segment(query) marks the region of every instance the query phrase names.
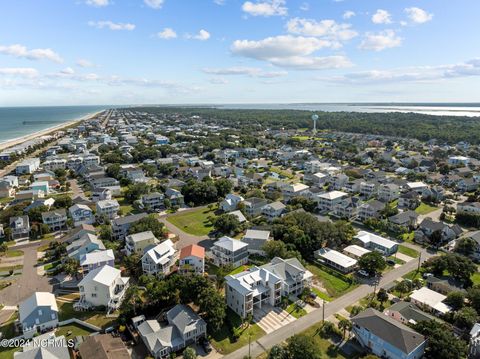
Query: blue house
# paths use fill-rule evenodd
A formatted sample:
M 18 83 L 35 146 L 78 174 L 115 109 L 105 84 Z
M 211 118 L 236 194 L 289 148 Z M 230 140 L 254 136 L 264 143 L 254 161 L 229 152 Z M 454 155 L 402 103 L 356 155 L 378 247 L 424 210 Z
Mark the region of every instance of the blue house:
M 58 309 L 54 294 L 47 292 L 36 292 L 19 304 L 19 320 L 21 324 L 23 333 L 26 338 L 32 338 L 37 332 L 55 328 L 58 324 Z
M 352 330 L 357 340 L 364 349 L 380 357 L 391 359 L 418 359 L 423 356 L 426 344 L 426 338 L 422 335 L 407 326 L 372 308 L 369 308 L 360 313 L 352 319 L 353 326 Z
M 86 254 L 95 251 L 105 250 L 106 249 L 102 241 L 95 235 L 90 233 L 86 233 L 78 239 L 74 241 L 66 247 L 68 257 L 76 259 L 80 261 L 81 256 Z

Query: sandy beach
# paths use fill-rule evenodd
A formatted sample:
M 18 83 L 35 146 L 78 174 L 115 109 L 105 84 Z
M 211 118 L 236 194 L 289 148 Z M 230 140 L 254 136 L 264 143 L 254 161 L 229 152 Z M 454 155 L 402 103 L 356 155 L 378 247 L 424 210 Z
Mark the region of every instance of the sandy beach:
M 30 140 L 43 136 L 47 135 L 78 123 L 89 119 L 104 111 L 103 110 L 97 112 L 88 114 L 78 119 L 72 120 L 34 133 L 13 139 L 0 143 L 0 152 L 8 148 L 15 146 L 24 142 Z

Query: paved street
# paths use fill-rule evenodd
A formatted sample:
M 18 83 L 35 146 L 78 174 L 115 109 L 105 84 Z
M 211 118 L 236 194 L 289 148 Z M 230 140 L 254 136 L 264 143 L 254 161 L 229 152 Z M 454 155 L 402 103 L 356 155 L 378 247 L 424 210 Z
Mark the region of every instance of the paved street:
M 313 311 L 293 322 L 271 333 L 266 335 L 255 342 L 251 343 L 251 357 L 255 357 L 266 351 L 276 344 L 280 343 L 295 334 L 303 331 L 315 324 L 322 322 L 322 308 Z M 358 301 L 373 291 L 373 285 L 363 284 L 354 290 L 331 302 L 325 305 L 325 318 L 328 318 L 329 316 Z M 417 268 L 418 264 L 418 259 L 409 262 L 404 265 L 385 274 L 381 280 L 379 287 L 385 286 L 397 279 Z M 248 346 L 245 346 L 230 354 L 225 356 L 225 358 L 232 359 L 241 359 L 248 355 Z M 422 249 L 420 260 L 422 262 L 434 255 Z M 419 251 L 419 247 L 413 247 Z
M 13 284 L 6 288 L 0 291 L 0 303 L 1 303 L 7 306 L 14 306 L 31 295 L 33 292 L 38 291 L 52 292 L 53 285 L 50 283 L 51 279 L 37 274 L 37 249 L 41 242 L 19 246 L 16 248 L 24 250 L 24 264 L 22 274 L 16 277 Z
M 70 185 L 70 191 L 72 192 L 71 197 L 74 198 L 79 196 L 84 197 L 85 195 L 83 189 L 79 186 L 77 180 L 75 179 L 73 179 L 68 181 Z

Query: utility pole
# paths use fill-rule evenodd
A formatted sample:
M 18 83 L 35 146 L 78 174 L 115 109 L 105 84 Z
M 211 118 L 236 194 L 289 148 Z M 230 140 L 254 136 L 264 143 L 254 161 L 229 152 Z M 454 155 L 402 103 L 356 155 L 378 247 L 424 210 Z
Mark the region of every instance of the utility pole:
M 325 301 L 326 300 L 322 299 L 322 325 L 324 324 L 325 316 Z
M 249 351 L 248 358 L 251 359 L 251 335 L 250 330 L 248 334 L 249 342 Z
M 421 260 L 422 254 L 420 251 L 419 254 L 418 263 L 417 272 L 419 272 L 421 264 Z

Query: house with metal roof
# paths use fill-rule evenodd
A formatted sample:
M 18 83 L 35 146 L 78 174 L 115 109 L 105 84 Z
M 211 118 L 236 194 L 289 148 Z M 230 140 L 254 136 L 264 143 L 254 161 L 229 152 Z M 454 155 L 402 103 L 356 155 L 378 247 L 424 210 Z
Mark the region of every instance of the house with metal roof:
M 32 338 L 37 332 L 49 329 L 54 328 L 58 325 L 58 307 L 53 293 L 45 292 L 36 292 L 19 304 L 19 321 L 21 325 L 23 334 L 27 338 Z
M 220 266 L 230 265 L 236 268 L 248 262 L 248 244 L 238 240 L 225 236 L 214 243 L 212 249 L 213 260 L 215 265 Z
M 352 271 L 356 268 L 357 264 L 357 260 L 330 248 L 322 248 L 314 252 L 314 255 L 317 260 L 333 268 L 338 270 L 343 273 L 348 273 Z
M 376 250 L 381 252 L 386 255 L 391 255 L 395 253 L 398 249 L 398 244 L 395 242 L 385 238 L 369 232 L 363 231 L 359 231 L 354 239 L 361 243 L 363 247 L 372 250 Z
M 176 252 L 173 242 L 169 239 L 168 239 L 150 249 L 142 256 L 142 266 L 143 272 L 147 274 L 162 275 L 166 275 L 170 273 L 172 268 L 175 263 L 177 250 Z

